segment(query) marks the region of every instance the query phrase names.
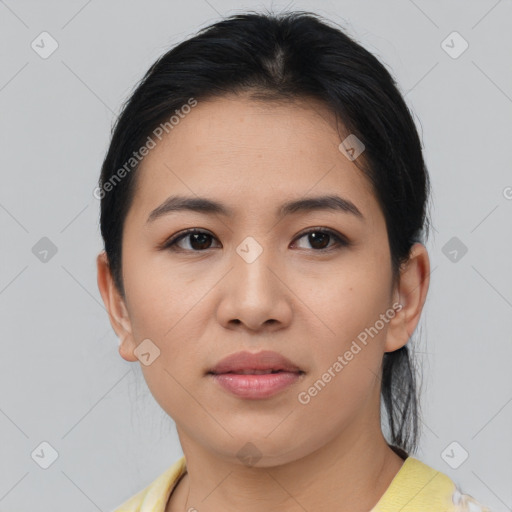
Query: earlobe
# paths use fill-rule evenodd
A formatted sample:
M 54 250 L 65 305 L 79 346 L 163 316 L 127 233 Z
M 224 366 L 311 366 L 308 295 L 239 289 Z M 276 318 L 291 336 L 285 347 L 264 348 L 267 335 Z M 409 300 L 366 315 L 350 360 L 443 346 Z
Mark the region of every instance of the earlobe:
M 384 352 L 392 352 L 399 349 L 407 343 L 410 337 L 407 328 L 407 324 L 405 320 L 404 308 L 402 303 L 400 302 L 401 308 L 396 308 L 394 316 L 389 323 L 386 339 L 385 348 Z M 397 304 L 399 301 L 395 301 Z
M 120 340 L 119 347 L 119 353 L 126 361 L 137 361 L 137 357 L 133 353 L 135 346 L 132 333 L 132 327 L 128 312 L 124 301 L 114 283 L 106 253 L 103 250 L 97 257 L 97 282 L 99 290 L 108 313 L 110 322 L 116 334 Z
M 394 318 L 390 321 L 386 339 L 385 352 L 392 352 L 399 349 L 407 343 L 415 330 L 420 318 L 426 298 L 429 286 L 430 278 L 430 264 L 427 250 L 423 244 L 419 243 L 415 243 L 411 248 L 409 260 L 403 266 L 400 271 L 399 281 L 395 295 L 395 302 L 399 302 L 402 306 L 399 311 L 396 311 Z
M 133 338 L 127 336 L 121 339 L 118 347 L 118 351 L 121 357 L 127 361 L 134 362 L 138 360 L 134 353 L 134 347 Z

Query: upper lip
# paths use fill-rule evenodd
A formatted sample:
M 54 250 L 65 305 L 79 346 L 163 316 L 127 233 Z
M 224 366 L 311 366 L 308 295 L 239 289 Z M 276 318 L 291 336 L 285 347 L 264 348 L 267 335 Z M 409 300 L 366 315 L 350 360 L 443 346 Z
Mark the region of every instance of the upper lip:
M 263 351 L 256 353 L 252 353 L 244 351 L 232 354 L 223 359 L 206 373 L 218 374 L 251 370 L 279 370 L 299 373 L 303 373 L 301 369 L 279 353 L 271 351 Z

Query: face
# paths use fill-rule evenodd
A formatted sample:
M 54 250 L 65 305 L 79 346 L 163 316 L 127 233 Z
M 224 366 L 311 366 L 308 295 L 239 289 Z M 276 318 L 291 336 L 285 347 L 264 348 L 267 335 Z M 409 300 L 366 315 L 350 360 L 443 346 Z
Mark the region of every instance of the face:
M 149 359 L 160 353 L 149 365 L 141 364 L 146 382 L 158 403 L 175 421 L 181 438 L 229 460 L 235 460 L 240 449 L 249 441 L 264 455 L 262 466 L 282 463 L 303 457 L 342 434 L 376 425 L 379 407 L 379 371 L 384 352 L 391 350 L 389 332 L 396 295 L 392 286 L 391 262 L 385 220 L 369 184 L 359 169 L 338 148 L 341 141 L 333 115 L 320 103 L 313 101 L 283 104 L 254 102 L 246 97 L 226 97 L 199 103 L 147 154 L 138 171 L 136 194 L 125 223 L 123 237 L 123 273 L 128 329 L 120 348 L 124 358 L 137 362 L 134 351 L 144 339 Z M 264 350 L 276 352 L 291 361 L 301 372 L 282 376 L 287 385 L 279 389 L 268 376 L 261 393 L 245 388 L 239 377 L 226 378 L 223 382 L 237 381 L 235 392 L 224 387 L 209 371 L 225 357 L 241 351 L 256 354 Z M 156 210 L 171 196 L 208 199 L 223 206 L 227 212 L 172 208 Z M 295 208 L 281 209 L 287 203 L 334 195 L 344 200 L 310 209 L 305 202 Z

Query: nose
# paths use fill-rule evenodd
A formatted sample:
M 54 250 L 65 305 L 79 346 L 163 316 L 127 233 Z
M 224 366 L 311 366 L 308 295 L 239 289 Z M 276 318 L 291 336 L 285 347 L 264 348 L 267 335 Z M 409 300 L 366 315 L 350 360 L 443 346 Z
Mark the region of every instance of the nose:
M 265 250 L 253 261 L 245 259 L 235 251 L 231 261 L 232 269 L 220 283 L 220 300 L 217 310 L 218 321 L 226 328 L 231 329 L 237 328 L 252 331 L 276 331 L 289 325 L 292 317 L 292 308 L 291 303 L 293 295 L 286 283 L 287 279 L 283 267 L 276 263 L 276 259 L 269 250 Z

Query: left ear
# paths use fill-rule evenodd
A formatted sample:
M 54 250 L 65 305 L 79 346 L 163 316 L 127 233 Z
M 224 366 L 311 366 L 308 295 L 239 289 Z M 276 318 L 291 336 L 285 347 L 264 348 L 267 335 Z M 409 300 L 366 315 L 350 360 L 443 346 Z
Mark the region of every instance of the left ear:
M 430 263 L 428 253 L 423 244 L 416 242 L 411 248 L 409 260 L 401 266 L 398 284 L 394 294 L 396 302 L 402 305 L 401 309 L 397 310 L 394 317 L 389 322 L 385 346 L 385 352 L 392 352 L 404 346 L 409 340 L 418 324 L 428 291 L 430 279 Z

